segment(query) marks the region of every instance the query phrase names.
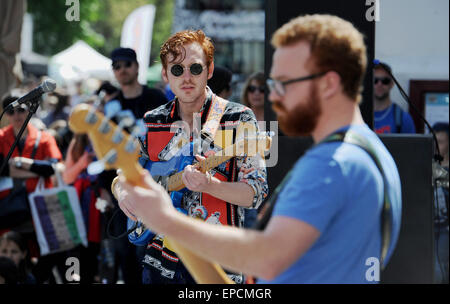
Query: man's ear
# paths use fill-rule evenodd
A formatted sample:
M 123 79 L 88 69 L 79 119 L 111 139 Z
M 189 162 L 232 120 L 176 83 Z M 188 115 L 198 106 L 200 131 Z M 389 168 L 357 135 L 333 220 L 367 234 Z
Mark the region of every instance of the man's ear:
M 169 81 L 167 75 L 167 70 L 163 67 L 161 71 L 161 75 L 163 80 L 164 80 L 165 83 L 168 83 Z
M 208 69 L 208 79 L 212 78 L 214 70 L 214 62 L 211 62 L 211 63 Z
M 320 91 L 323 97 L 326 99 L 330 98 L 337 93 L 340 89 L 341 82 L 341 78 L 339 74 L 333 71 L 330 71 L 323 76 L 321 80 Z

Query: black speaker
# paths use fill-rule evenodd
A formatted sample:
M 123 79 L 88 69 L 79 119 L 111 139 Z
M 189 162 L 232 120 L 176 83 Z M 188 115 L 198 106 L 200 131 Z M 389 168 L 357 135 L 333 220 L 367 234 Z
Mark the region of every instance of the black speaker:
M 381 283 L 433 283 L 434 269 L 434 244 L 433 221 L 433 198 L 432 175 L 433 142 L 431 136 L 423 135 L 389 134 L 391 135 L 380 135 L 380 137 L 392 155 L 396 163 L 400 174 L 402 190 L 402 218 L 400 234 L 395 251 L 385 270 L 381 274 Z

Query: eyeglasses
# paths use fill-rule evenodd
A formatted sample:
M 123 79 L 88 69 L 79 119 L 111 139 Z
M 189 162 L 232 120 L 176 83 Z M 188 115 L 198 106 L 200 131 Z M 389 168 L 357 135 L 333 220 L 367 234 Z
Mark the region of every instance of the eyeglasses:
M 8 109 L 8 112 L 7 110 L 6 114 L 11 116 L 14 115 L 15 112 L 18 113 L 22 114 L 26 112 L 27 110 L 27 109 L 23 107 L 19 107 L 17 108 L 12 108 Z
M 118 62 L 113 62 L 112 65 L 113 70 L 119 70 L 123 67 L 127 68 L 131 67 L 132 63 L 131 61 L 116 61 Z
M 189 68 L 191 74 L 195 76 L 199 75 L 203 72 L 203 68 L 204 68 L 201 64 L 197 63 L 193 63 Z M 179 64 L 175 64 L 170 69 L 172 74 L 176 77 L 177 77 L 181 76 L 186 68 Z
M 387 77 L 380 78 L 376 77 L 374 79 L 374 84 L 376 84 L 380 81 L 383 85 L 389 85 L 391 82 L 391 78 Z
M 257 86 L 251 85 L 248 87 L 248 91 L 251 93 L 253 93 L 258 90 L 260 93 L 264 93 L 265 91 L 265 87 L 263 86 Z
M 285 94 L 285 86 L 292 83 L 304 81 L 309 80 L 320 77 L 326 74 L 328 72 L 324 72 L 320 73 L 314 74 L 307 76 L 293 79 L 284 81 L 282 81 L 271 79 L 266 79 L 268 80 L 266 82 L 268 86 L 270 91 L 273 92 L 273 91 L 280 96 L 284 96 Z

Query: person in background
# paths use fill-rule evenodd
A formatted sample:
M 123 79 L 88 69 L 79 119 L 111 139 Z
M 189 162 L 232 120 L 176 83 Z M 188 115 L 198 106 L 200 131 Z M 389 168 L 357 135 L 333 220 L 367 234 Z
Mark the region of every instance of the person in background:
M 232 94 L 231 88 L 232 72 L 226 68 L 221 66 L 215 65 L 214 68 L 213 76 L 208 80 L 207 84 L 210 89 L 217 95 L 227 100 Z
M 63 180 L 66 184 L 73 185 L 77 191 L 80 203 L 87 234 L 88 247 L 79 246 L 80 263 L 85 266 L 81 268 L 81 283 L 94 283 L 94 278 L 97 274 L 98 266 L 98 255 L 100 251 L 101 231 L 101 219 L 100 212 L 95 206 L 97 199 L 101 196 L 100 191 L 101 191 L 97 180 L 99 176 L 88 174 L 86 168 L 93 160 L 95 156 L 86 134 L 75 134 L 69 146 L 65 161 L 65 169 L 62 173 Z
M 263 72 L 255 72 L 247 78 L 243 88 L 241 97 L 242 103 L 250 108 L 254 112 L 258 122 L 264 122 L 264 100 L 265 86 L 265 80 Z M 260 127 L 261 130 L 261 124 Z
M 49 104 L 52 108 L 42 120 L 48 129 L 56 120 L 63 120 L 67 121 L 68 119 L 70 110 L 69 105 L 69 100 L 70 96 L 60 89 L 55 92 L 50 92 L 48 98 Z
M 374 105 L 374 128 L 376 133 L 416 133 L 415 126 L 410 114 L 404 111 L 396 104 L 391 100 L 390 93 L 394 85 L 394 83 L 390 75 L 392 71 L 391 67 L 385 63 L 380 63 L 374 67 L 373 71 L 374 75 L 373 103 Z
M 265 80 L 263 72 L 255 72 L 249 76 L 246 80 L 242 90 L 241 99 L 242 103 L 250 108 L 255 114 L 259 126 L 259 130 L 261 131 L 266 129 L 264 118 L 264 106 Z M 264 204 L 262 204 L 259 209 L 245 209 L 245 216 L 244 227 L 249 228 L 253 226 L 257 219 L 258 212 L 264 208 Z
M 448 187 L 440 186 L 436 188 L 434 209 L 435 211 L 434 217 L 435 247 L 435 282 L 447 284 L 449 283 L 449 191 Z M 438 143 L 440 155 L 442 159 L 441 165 L 448 174 L 449 168 L 449 123 L 439 122 L 433 125 L 433 129 L 436 135 Z
M 30 193 L 34 191 L 40 177 L 45 177 L 45 187 L 50 189 L 53 185 L 51 177 L 54 173 L 53 165 L 61 161 L 62 156 L 60 151 L 53 136 L 45 131 L 39 131 L 30 122 L 22 136 L 9 161 L 9 165 L 0 174 L 5 177 L 10 177 L 13 181 L 13 187 L 20 187 L 24 186 L 27 193 Z M 62 254 L 57 254 L 44 256 L 40 256 L 33 224 L 31 219 L 21 223 L 14 223 L 14 227 L 10 227 L 5 231 L 14 230 L 20 232 L 29 246 L 28 251 L 32 257 L 39 257 L 37 265 L 33 269 L 33 273 L 36 278 L 37 282 L 42 282 L 48 279 L 51 275 L 51 269 Z M 9 110 L 6 115 L 10 125 L 0 130 L 0 164 L 5 159 L 21 127 L 24 123 L 28 113 L 28 107 L 24 104 L 14 109 Z M 8 96 L 3 101 L 4 108 L 19 98 L 14 96 Z M 13 188 L 0 191 L 0 198 L 6 197 Z
M 136 119 L 142 119 L 145 113 L 164 104 L 168 101 L 162 92 L 158 89 L 150 88 L 146 85 L 143 85 L 138 82 L 139 63 L 137 61 L 136 54 L 134 50 L 130 48 L 125 48 L 119 47 L 112 51 L 111 56 L 113 73 L 120 86 L 120 90 L 116 98 L 120 101 L 123 111 L 128 109 L 132 111 Z
M 123 110 L 131 110 L 136 119 L 142 119 L 145 113 L 164 104 L 168 101 L 163 92 L 158 89 L 150 88 L 146 85 L 142 85 L 138 81 L 139 64 L 134 50 L 130 48 L 125 48 L 119 47 L 112 51 L 111 56 L 113 73 L 120 86 L 119 93 L 113 98 L 119 100 Z M 141 268 L 139 264 L 144 253 L 140 247 L 137 247 L 130 243 L 127 238 L 114 239 L 114 252 L 116 253 L 117 263 L 122 271 L 124 283 L 132 283 L 137 284 L 141 282 Z M 99 181 L 102 186 L 108 190 L 113 202 L 114 208 L 118 208 L 118 204 L 110 191 L 110 186 L 113 179 L 117 176 L 115 170 L 106 170 L 100 174 Z M 119 212 L 112 221 L 112 232 L 116 235 L 122 234 L 126 229 L 127 220 L 123 213 Z
M 9 231 L 0 236 L 0 256 L 7 257 L 11 259 L 15 264 L 18 268 L 19 272 L 18 280 L 19 284 L 36 284 L 36 280 L 31 273 L 29 268 L 31 264 L 29 253 L 28 255 L 27 245 L 22 237 L 20 233 L 13 231 Z
M 0 256 L 0 285 L 5 284 L 11 285 L 15 285 L 19 283 L 19 271 L 16 265 L 10 258 L 2 256 Z

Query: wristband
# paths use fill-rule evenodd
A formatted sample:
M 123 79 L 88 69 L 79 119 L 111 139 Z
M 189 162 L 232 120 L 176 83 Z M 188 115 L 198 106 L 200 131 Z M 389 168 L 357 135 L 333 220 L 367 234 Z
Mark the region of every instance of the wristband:
M 52 165 L 49 161 L 39 160 L 33 160 L 33 162 L 30 167 L 29 171 L 30 171 L 44 177 L 49 177 L 55 173 Z

